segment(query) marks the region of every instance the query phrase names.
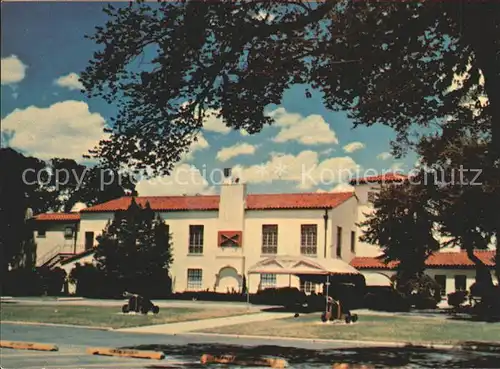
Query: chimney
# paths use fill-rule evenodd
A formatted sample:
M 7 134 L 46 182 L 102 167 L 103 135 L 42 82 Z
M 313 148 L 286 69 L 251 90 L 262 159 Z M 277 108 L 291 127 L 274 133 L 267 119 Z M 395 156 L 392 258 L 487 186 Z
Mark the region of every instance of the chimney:
M 219 215 L 219 228 L 222 230 L 226 230 L 239 231 L 243 230 L 244 217 L 246 198 L 246 186 L 238 179 L 232 178 L 232 168 L 224 168 L 223 172 L 224 176 L 224 180 L 220 190 Z

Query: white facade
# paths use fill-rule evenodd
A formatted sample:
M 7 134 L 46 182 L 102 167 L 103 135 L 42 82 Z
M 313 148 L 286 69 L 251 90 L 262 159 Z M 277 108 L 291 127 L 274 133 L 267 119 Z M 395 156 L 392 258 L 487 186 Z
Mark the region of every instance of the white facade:
M 159 213 L 169 227 L 172 237 L 174 263 L 170 270 L 174 292 L 182 292 L 188 290 L 207 290 L 220 292 L 241 291 L 243 277 L 247 277 L 247 285 L 252 293 L 261 288 L 276 286 L 289 286 L 300 287 L 298 278 L 285 275 L 248 275 L 247 272 L 250 267 L 271 256 L 302 256 L 303 226 L 313 226 L 315 242 L 316 253 L 304 255 L 317 260 L 337 258 L 349 263 L 356 256 L 372 257 L 380 254 L 380 249 L 376 246 L 360 242 L 358 239 L 362 231 L 355 225 L 365 219 L 365 214 L 374 210 L 369 201 L 369 192 L 376 191 L 380 184 L 358 185 L 354 194 L 348 196 L 337 206 L 330 208 L 319 206 L 315 208 L 275 209 L 271 210 L 249 209 L 246 203 L 247 197 L 245 184 L 231 183 L 221 186 L 219 209 L 188 211 L 164 211 Z M 86 209 L 80 213 L 80 220 L 75 247 L 76 253 L 82 252 L 96 244 L 96 238 L 113 218 L 113 212 L 90 212 Z M 459 273 L 466 275 L 467 288 L 473 283 L 474 270 L 432 270 L 428 271 L 430 275 L 447 275 L 446 283 L 448 292 L 454 291 L 454 276 Z M 263 248 L 263 229 L 267 226 L 274 226 L 277 230 L 276 254 L 265 253 L 270 250 Z M 241 232 L 242 236 L 241 246 L 221 247 L 218 243 L 220 231 Z M 190 240 L 194 239 L 190 232 L 191 226 L 203 226 L 203 241 L 190 248 Z M 57 228 L 46 232 L 46 239 L 55 244 L 60 241 L 63 224 L 59 224 Z M 374 274 L 390 276 L 395 272 L 380 270 L 372 271 L 366 270 L 367 275 Z M 41 247 L 44 251 L 49 248 L 49 243 L 43 243 Z M 66 270 L 76 262 L 82 261 L 77 260 L 64 266 Z M 328 216 L 325 229 L 325 211 Z

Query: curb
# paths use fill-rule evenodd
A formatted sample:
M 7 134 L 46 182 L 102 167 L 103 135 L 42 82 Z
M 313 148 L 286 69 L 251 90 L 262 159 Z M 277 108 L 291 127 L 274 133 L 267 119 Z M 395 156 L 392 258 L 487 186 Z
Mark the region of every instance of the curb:
M 283 369 L 288 367 L 288 363 L 285 359 L 279 358 L 265 358 L 249 360 L 242 360 L 235 356 L 229 355 L 216 356 L 208 354 L 201 355 L 200 362 L 202 364 L 229 364 L 245 366 L 266 366 L 275 369 Z
M 87 348 L 86 353 L 92 355 L 115 356 L 133 358 L 150 359 L 161 360 L 165 358 L 165 354 L 163 352 L 153 351 L 146 351 L 125 349 L 103 348 L 96 347 L 98 348 Z
M 346 340 L 324 339 L 302 338 L 285 337 L 275 336 L 264 336 L 242 335 L 223 334 L 211 333 L 201 333 L 193 332 L 191 333 L 185 333 L 182 335 L 190 335 L 214 337 L 223 337 L 235 339 L 250 339 L 269 340 L 296 341 L 315 343 L 325 343 L 346 344 L 350 345 L 355 344 L 369 346 L 385 346 L 398 347 L 429 348 L 450 350 L 455 349 L 467 349 L 467 347 L 462 345 L 450 345 L 434 343 L 429 343 L 415 344 L 408 342 L 395 342 L 373 341 Z
M 2 319 L 2 324 L 27 325 L 47 326 L 60 327 L 74 328 L 89 329 L 98 330 L 109 331 L 114 329 L 110 327 L 96 327 L 92 326 L 76 325 L 67 324 L 49 323 L 36 322 L 22 321 L 3 321 Z
M 50 344 L 45 344 L 29 342 L 17 341 L 0 341 L 0 347 L 4 348 L 8 348 L 21 350 L 25 350 L 48 351 L 57 351 L 59 350 L 57 346 Z

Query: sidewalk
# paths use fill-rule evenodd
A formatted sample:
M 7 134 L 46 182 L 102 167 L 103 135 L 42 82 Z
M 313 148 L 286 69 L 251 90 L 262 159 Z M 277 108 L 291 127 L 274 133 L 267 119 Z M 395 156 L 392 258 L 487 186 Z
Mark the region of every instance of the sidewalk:
M 292 317 L 293 313 L 255 313 L 253 314 L 244 315 L 192 321 L 146 326 L 129 328 L 117 329 L 118 332 L 143 333 L 170 334 L 176 334 L 219 327 L 240 324 L 244 324 Z

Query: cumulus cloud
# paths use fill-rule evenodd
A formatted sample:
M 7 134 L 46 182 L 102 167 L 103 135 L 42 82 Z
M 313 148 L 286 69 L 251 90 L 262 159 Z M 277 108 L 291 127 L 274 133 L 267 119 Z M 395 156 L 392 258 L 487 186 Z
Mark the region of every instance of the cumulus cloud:
M 343 182 L 334 186 L 331 190 L 327 191 L 323 189 L 319 189 L 315 191 L 318 193 L 325 193 L 329 192 L 333 193 L 344 192 L 354 192 L 355 190 L 355 188 L 347 183 Z
M 1 59 L 1 85 L 9 85 L 17 83 L 21 81 L 25 78 L 27 66 L 15 55 L 11 55 L 11 56 Z
M 377 154 L 377 159 L 383 160 L 387 160 L 393 157 L 392 156 L 389 152 L 383 152 L 378 155 Z
M 206 195 L 215 193 L 215 187 L 209 184 L 207 174 L 205 170 L 201 170 L 194 166 L 184 163 L 183 163 L 176 166 L 170 175 L 141 180 L 137 181 L 136 189 L 140 196 L 180 195 L 189 195 L 202 194 Z
M 254 154 L 256 150 L 256 146 L 246 143 L 239 143 L 229 147 L 225 147 L 218 151 L 217 156 L 216 156 L 219 161 L 223 162 L 235 157 L 242 155 L 250 155 Z
M 97 145 L 99 141 L 107 136 L 103 131 L 105 120 L 100 114 L 90 112 L 89 107 L 85 102 L 69 100 L 67 101 L 59 102 L 45 108 L 30 106 L 24 109 L 16 109 L 5 117 L 2 121 L 2 128 L 9 138 L 9 146 L 26 152 L 41 159 L 50 159 L 56 157 L 71 158 L 81 162 L 83 154 Z
M 199 133 L 196 137 L 196 141 L 193 141 L 189 148 L 181 157 L 181 162 L 189 161 L 194 159 L 194 154 L 199 151 L 204 150 L 209 148 L 210 146 L 208 142 L 205 138 L 202 133 Z
M 334 144 L 338 144 L 338 139 L 335 133 L 321 115 L 314 114 L 304 117 L 300 114 L 287 112 L 284 108 L 278 108 L 266 114 L 275 120 L 275 126 L 281 128 L 278 134 L 274 139 L 275 142 L 281 143 L 291 141 L 295 141 L 305 145 Z
M 236 166 L 232 172 L 239 176 L 244 182 L 251 183 L 269 183 L 273 181 L 280 180 L 294 182 L 300 190 L 308 190 L 323 185 L 333 185 L 353 176 L 360 168 L 351 157 L 332 157 L 321 161 L 318 156 L 317 152 L 308 150 L 302 152 L 297 155 L 288 154 L 284 155 L 273 155 L 269 161 L 256 165 L 246 167 L 242 166 Z
M 64 88 L 68 88 L 70 90 L 81 90 L 85 89 L 82 83 L 79 79 L 79 75 L 75 73 L 70 73 L 68 74 L 60 77 L 54 81 L 55 84 L 59 86 Z
M 361 142 L 351 142 L 343 147 L 343 148 L 346 153 L 351 153 L 365 148 L 365 144 L 364 144 Z
M 221 134 L 226 134 L 230 132 L 231 128 L 227 127 L 224 123 L 222 119 L 217 117 L 218 112 L 213 109 L 209 109 L 205 112 L 205 116 L 203 126 L 204 130 L 212 132 L 220 133 Z

